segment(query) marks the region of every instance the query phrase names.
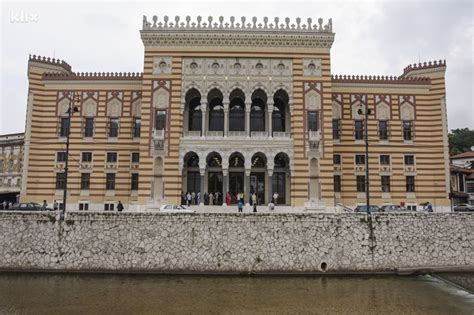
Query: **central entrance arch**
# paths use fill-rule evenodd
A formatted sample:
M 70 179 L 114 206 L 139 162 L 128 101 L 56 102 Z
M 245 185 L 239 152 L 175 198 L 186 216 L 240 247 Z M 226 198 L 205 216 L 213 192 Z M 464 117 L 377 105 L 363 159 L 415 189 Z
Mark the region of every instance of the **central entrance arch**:
M 209 202 L 210 205 L 222 205 L 223 197 L 223 181 L 222 162 L 222 158 L 220 154 L 216 152 L 213 152 L 208 155 L 207 160 L 208 187 L 208 192 L 210 201 Z
M 251 196 L 254 192 L 257 197 L 257 205 L 265 204 L 267 200 L 265 191 L 266 189 L 267 169 L 266 171 L 267 161 L 266 157 L 263 153 L 259 152 L 254 154 L 251 160 L 250 186 L 249 192 Z
M 244 183 L 245 177 L 244 162 L 244 158 L 242 154 L 238 152 L 234 152 L 229 159 L 229 192 L 231 195 L 231 203 L 236 203 L 238 194 L 243 193 L 245 188 Z

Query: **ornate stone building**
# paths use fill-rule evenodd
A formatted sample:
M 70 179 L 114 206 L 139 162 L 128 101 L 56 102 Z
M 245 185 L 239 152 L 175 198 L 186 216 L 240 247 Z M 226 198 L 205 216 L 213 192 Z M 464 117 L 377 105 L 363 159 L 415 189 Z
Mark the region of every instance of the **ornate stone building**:
M 16 202 L 20 193 L 22 178 L 24 134 L 22 132 L 17 134 L 0 135 L 0 203 L 4 201 L 11 202 Z
M 144 16 L 141 36 L 144 46 L 144 70 L 142 74 L 92 73 L 74 73 L 65 61 L 30 56 L 28 72 L 30 84 L 28 106 L 26 140 L 30 144 L 25 167 L 29 172 L 23 187 L 23 200 L 61 199 L 64 182 L 63 178 L 65 137 L 71 124 L 71 143 L 69 187 L 71 208 L 111 209 L 119 199 L 133 209 L 163 202 L 179 203 L 183 192 L 208 192 L 223 194 L 229 191 L 234 198 L 239 192 L 256 193 L 260 204 L 267 204 L 274 192 L 278 192 L 280 204 L 309 209 L 334 209 L 337 204 L 352 206 L 365 203 L 366 182 L 365 171 L 368 162 L 370 170 L 370 192 L 374 204 L 404 204 L 412 206 L 435 199 L 439 208 L 449 207 L 446 110 L 444 84 L 445 63 L 440 61 L 408 66 L 400 76 L 332 76 L 330 51 L 334 38 L 331 20 L 251 19 L 240 18 L 196 20 L 164 17 L 162 22 L 155 15 L 150 22 Z M 370 144 L 369 160 L 365 160 L 364 136 L 367 130 Z M 67 113 L 72 98 L 79 111 L 69 120 Z M 371 110 L 366 131 L 362 114 L 367 108 Z

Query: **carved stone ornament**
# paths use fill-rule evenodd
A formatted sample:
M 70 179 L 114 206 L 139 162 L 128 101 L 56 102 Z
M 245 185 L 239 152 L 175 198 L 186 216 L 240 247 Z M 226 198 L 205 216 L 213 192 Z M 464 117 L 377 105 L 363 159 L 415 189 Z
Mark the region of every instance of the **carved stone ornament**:
M 153 59 L 153 73 L 154 75 L 167 74 L 171 74 L 171 71 L 172 57 L 155 56 Z
M 303 59 L 303 76 L 314 76 L 319 77 L 323 74 L 322 73 L 321 59 Z
M 107 115 L 110 117 L 119 117 L 121 113 L 121 103 L 119 100 L 115 99 L 114 99 L 108 103 L 107 108 Z
M 93 99 L 89 99 L 85 101 L 83 105 L 84 109 L 83 115 L 87 117 L 94 117 L 96 114 L 97 106 L 96 101 L 93 100 Z

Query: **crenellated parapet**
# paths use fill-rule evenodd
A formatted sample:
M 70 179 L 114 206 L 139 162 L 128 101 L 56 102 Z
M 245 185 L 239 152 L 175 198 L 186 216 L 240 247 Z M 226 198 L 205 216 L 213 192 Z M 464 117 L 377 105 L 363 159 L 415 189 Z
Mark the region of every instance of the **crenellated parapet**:
M 292 21 L 289 17 L 282 19 L 276 17 L 271 20 L 267 17 L 260 19 L 256 17 L 249 19 L 241 16 L 240 20 L 232 16 L 226 20 L 222 15 L 217 20 L 210 16 L 206 20 L 199 16 L 193 21 L 189 15 L 182 20 L 178 15 L 172 20 L 166 15 L 161 21 L 155 14 L 150 22 L 146 16 L 143 17 L 143 26 L 141 32 L 141 36 L 145 46 L 160 47 L 191 47 L 195 49 L 200 47 L 243 48 L 255 47 L 292 49 L 299 48 L 331 48 L 334 38 L 331 18 L 326 22 L 321 18 L 314 22 L 312 18 L 305 19 L 297 18 Z
M 62 73 L 43 73 L 43 80 L 142 80 L 143 76 L 143 73 L 125 72 L 81 72 L 79 73 L 68 73 L 70 74 Z
M 409 65 L 408 66 L 404 68 L 402 77 L 403 76 L 407 75 L 409 72 L 414 71 L 428 69 L 444 67 L 446 67 L 446 60 L 442 60 L 436 61 L 437 60 L 433 61 L 432 61 L 415 64 Z
M 358 83 L 381 84 L 431 84 L 431 79 L 427 77 L 415 77 L 389 76 L 355 75 L 331 75 L 332 82 L 339 83 Z
M 66 71 L 71 72 L 72 70 L 71 66 L 66 62 L 62 60 L 48 57 L 33 55 L 29 55 L 29 62 L 33 62 L 57 66 L 64 68 Z
M 168 16 L 164 16 L 162 21 L 158 21 L 158 16 L 154 15 L 150 23 L 145 15 L 143 18 L 143 31 L 154 30 L 173 30 L 177 31 L 196 30 L 229 31 L 267 31 L 271 32 L 275 31 L 284 32 L 315 32 L 332 33 L 332 19 L 329 19 L 327 23 L 323 24 L 323 19 L 319 17 L 317 24 L 313 24 L 313 18 L 307 18 L 305 22 L 299 17 L 292 21 L 287 17 L 281 20 L 277 17 L 273 18 L 273 23 L 267 16 L 260 20 L 256 17 L 247 20 L 247 17 L 241 17 L 239 22 L 233 15 L 227 20 L 221 15 L 216 21 L 211 15 L 207 19 L 207 23 L 201 16 L 197 16 L 196 21 L 191 21 L 191 17 L 189 16 L 182 20 L 180 16 L 176 16 L 173 22 Z

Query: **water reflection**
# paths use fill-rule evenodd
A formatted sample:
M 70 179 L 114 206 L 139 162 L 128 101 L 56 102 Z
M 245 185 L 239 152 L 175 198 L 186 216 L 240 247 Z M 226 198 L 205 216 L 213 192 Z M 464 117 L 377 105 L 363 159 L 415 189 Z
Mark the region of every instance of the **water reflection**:
M 474 307 L 473 296 L 443 289 L 444 283 L 430 277 L 335 277 L 309 277 L 305 276 L 285 277 L 227 277 L 128 275 L 61 275 L 39 274 L 0 274 L 0 313 L 20 313 L 43 314 L 61 313 L 86 314 L 132 314 L 220 313 L 233 314 L 266 313 L 270 314 L 281 313 L 394 314 L 471 314 Z

